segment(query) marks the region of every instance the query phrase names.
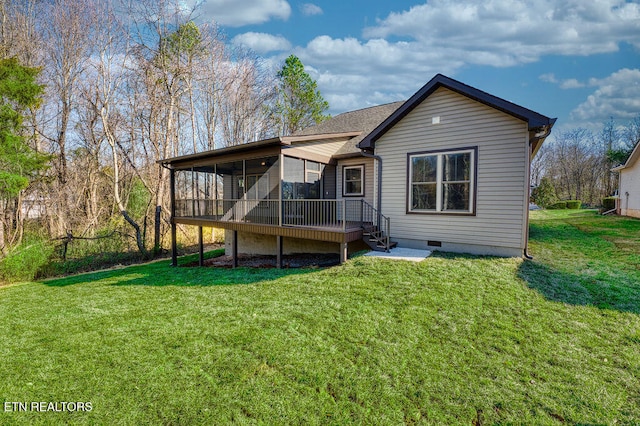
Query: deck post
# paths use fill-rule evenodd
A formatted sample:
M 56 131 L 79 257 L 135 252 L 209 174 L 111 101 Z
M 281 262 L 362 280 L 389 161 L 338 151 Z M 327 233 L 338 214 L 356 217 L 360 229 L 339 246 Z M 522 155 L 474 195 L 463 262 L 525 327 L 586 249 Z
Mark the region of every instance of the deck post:
M 203 227 L 199 225 L 198 230 L 198 234 L 199 254 L 199 266 L 204 266 L 204 254 L 203 233 Z
M 348 257 L 348 249 L 347 251 L 348 244 L 347 242 L 344 242 L 340 243 L 340 262 L 341 264 L 345 263 Z
M 175 188 L 175 171 L 172 167 L 170 170 L 170 210 L 171 218 L 170 216 L 171 230 L 171 248 L 172 252 L 171 259 L 171 265 L 175 267 L 178 265 L 177 258 L 177 230 L 175 220 L 176 211 Z
M 174 218 L 171 218 L 171 243 L 172 249 L 171 266 L 178 266 L 177 257 L 177 245 L 176 241 L 177 237 L 177 229 L 176 224 Z
M 282 185 L 283 187 L 284 171 L 284 155 L 280 152 L 278 161 L 279 163 L 279 171 L 278 202 L 278 226 L 283 226 L 283 217 L 284 213 L 283 208 L 283 190 Z
M 281 269 L 283 265 L 283 238 L 280 234 L 276 237 L 277 239 L 277 254 L 276 265 L 278 269 Z
M 238 231 L 234 229 L 233 233 L 232 252 L 232 267 L 237 269 L 238 265 Z
M 345 232 L 346 232 L 346 220 L 347 222 L 346 214 L 347 210 L 346 209 L 346 201 L 344 198 L 342 201 L 342 231 Z

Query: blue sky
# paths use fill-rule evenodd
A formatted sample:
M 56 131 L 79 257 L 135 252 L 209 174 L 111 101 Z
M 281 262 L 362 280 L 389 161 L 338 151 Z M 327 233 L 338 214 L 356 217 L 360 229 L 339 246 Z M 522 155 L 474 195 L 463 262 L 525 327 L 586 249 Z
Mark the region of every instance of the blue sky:
M 205 0 L 199 12 L 200 19 L 216 22 L 232 43 L 248 47 L 277 67 L 290 53 L 300 57 L 309 73 L 316 79 L 323 96 L 330 102 L 331 114 L 408 98 L 438 72 L 546 115 L 558 118 L 557 129 L 564 130 L 576 127 L 598 128 L 612 116 L 620 124 L 640 114 L 640 0 L 484 0 L 394 0 L 358 0 L 352 1 L 316 0 L 311 2 L 288 0 Z

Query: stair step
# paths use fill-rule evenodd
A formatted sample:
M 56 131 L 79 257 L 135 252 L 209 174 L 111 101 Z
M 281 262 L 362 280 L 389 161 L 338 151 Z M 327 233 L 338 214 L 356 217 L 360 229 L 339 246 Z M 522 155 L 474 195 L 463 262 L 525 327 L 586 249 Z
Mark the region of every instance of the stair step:
M 395 248 L 397 246 L 397 242 L 390 242 L 389 245 L 389 249 Z M 380 243 L 376 245 L 379 248 L 385 249 L 385 245 Z

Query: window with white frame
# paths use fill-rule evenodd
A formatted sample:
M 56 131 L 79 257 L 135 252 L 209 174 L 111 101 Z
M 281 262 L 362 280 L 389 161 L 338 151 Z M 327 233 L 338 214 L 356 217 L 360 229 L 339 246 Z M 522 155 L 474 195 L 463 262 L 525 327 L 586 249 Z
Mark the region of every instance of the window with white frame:
M 356 166 L 343 166 L 343 196 L 364 196 L 364 165 L 358 165 Z
M 439 213 L 470 214 L 474 212 L 475 171 L 475 160 L 477 148 L 458 150 L 409 154 L 408 159 L 408 211 L 416 213 Z

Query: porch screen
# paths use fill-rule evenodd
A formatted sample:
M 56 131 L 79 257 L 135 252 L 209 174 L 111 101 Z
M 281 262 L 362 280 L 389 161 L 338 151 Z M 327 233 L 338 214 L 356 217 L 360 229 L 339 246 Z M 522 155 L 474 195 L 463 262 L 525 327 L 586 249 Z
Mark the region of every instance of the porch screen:
M 321 178 L 324 167 L 324 164 L 316 162 L 288 157 L 284 157 L 284 164 L 282 188 L 283 199 L 318 199 L 322 198 Z

